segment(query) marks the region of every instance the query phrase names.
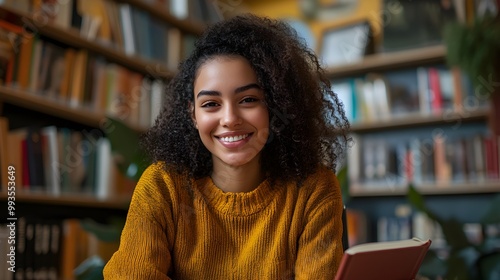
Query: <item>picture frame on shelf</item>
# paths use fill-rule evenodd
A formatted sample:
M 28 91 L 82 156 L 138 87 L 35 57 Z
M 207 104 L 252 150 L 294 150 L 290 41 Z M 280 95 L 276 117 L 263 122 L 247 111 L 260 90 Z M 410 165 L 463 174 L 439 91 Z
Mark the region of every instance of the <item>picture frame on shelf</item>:
M 320 51 L 319 51 L 322 62 L 325 67 L 334 67 L 358 62 L 362 60 L 364 56 L 374 53 L 374 44 L 372 28 L 367 20 L 363 20 L 352 23 L 332 28 L 329 28 L 324 31 L 321 38 Z
M 382 5 L 385 19 L 382 31 L 383 37 L 379 51 L 382 53 L 387 53 L 438 45 L 443 43 L 444 27 L 448 24 L 454 22 L 465 22 L 467 17 L 465 9 L 465 1 L 446 1 L 424 0 L 419 1 L 405 0 L 396 1 L 390 0 L 383 0 Z

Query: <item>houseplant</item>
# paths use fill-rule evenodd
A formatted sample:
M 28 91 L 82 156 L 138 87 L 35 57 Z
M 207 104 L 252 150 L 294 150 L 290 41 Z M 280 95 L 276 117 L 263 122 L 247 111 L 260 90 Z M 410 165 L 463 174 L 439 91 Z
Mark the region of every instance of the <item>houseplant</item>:
M 490 98 L 491 104 L 490 127 L 494 135 L 500 135 L 500 102 L 500 12 L 495 15 L 487 14 L 476 19 L 470 24 L 456 22 L 448 24 L 445 28 L 444 35 L 444 41 L 446 46 L 447 52 L 446 58 L 449 65 L 458 67 L 468 75 L 473 83 L 474 87 L 474 97 L 478 99 Z
M 438 223 L 441 228 L 448 247 L 449 253 L 447 259 L 441 259 L 433 250 L 429 251 L 425 258 L 420 271 L 421 274 L 433 279 L 441 277 L 445 279 L 454 279 L 459 280 L 466 279 L 499 279 L 500 275 L 500 249 L 498 245 L 500 237 L 487 237 L 478 245 L 474 245 L 468 240 L 463 228 L 463 224 L 454 218 L 448 219 L 444 219 L 426 206 L 423 196 L 418 193 L 414 186 L 410 185 L 407 195 L 407 198 L 412 206 L 424 213 L 432 220 Z M 500 194 L 498 194 L 492 200 L 480 222 L 483 227 L 489 224 L 500 224 Z

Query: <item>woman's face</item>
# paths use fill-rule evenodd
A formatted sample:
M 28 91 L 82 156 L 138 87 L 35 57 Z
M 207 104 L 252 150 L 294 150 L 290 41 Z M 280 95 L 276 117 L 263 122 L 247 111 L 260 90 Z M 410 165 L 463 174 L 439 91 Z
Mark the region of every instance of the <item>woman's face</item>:
M 250 64 L 245 58 L 237 56 L 225 57 L 220 56 L 208 60 L 198 69 L 194 84 L 194 94 L 193 119 L 202 141 L 206 148 L 211 152 L 214 166 L 219 165 L 226 165 L 234 167 L 239 167 L 251 163 L 258 163 L 261 152 L 268 138 L 269 132 L 269 115 L 267 107 L 264 101 L 264 92 L 258 84 L 256 75 Z

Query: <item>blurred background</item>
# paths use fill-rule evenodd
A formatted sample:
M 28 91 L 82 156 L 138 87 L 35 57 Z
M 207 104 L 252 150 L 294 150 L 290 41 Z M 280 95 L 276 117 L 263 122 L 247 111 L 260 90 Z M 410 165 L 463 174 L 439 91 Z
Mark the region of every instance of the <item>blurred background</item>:
M 350 121 L 353 144 L 337 170 L 347 211 L 349 245 L 413 238 L 432 239 L 432 245 L 419 274 L 427 279 L 500 279 L 500 0 L 119 0 L 0 0 L 0 199 L 4 205 L 0 231 L 0 279 L 101 279 L 103 266 L 117 248 L 132 191 L 147 162 L 138 146 L 139 135 L 153 124 L 161 106 L 163 89 L 176 72 L 177 65 L 191 52 L 195 40 L 209 24 L 243 13 L 251 13 L 285 21 L 295 29 L 300 40 L 318 56 Z

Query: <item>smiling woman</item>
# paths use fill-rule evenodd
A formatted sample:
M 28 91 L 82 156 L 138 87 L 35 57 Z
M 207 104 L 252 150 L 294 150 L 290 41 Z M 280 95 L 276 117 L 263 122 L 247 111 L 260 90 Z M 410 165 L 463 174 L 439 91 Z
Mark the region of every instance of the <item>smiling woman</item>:
M 166 102 L 155 124 L 147 133 L 143 142 L 153 161 L 138 183 L 130 206 L 119 249 L 106 266 L 103 275 L 108 279 L 334 279 L 342 254 L 342 199 L 334 170 L 349 141 L 347 134 L 349 126 L 342 108 L 314 54 L 298 40 L 292 28 L 281 22 L 245 14 L 211 26 L 198 41 L 191 56 L 180 65 L 179 71 L 166 90 Z
M 206 62 L 199 68 L 194 86 L 195 101 L 193 108 L 193 120 L 198 131 L 202 142 L 212 155 L 213 168 L 212 179 L 219 188 L 227 192 L 247 192 L 255 189 L 264 178 L 264 173 L 260 166 L 260 154 L 268 138 L 269 132 L 269 116 L 267 107 L 265 103 L 264 92 L 257 84 L 257 76 L 247 60 L 239 56 L 232 57 L 218 56 Z M 234 178 L 239 180 L 223 180 L 223 178 Z M 241 185 L 241 181 L 246 183 Z

